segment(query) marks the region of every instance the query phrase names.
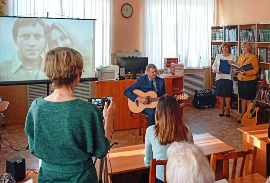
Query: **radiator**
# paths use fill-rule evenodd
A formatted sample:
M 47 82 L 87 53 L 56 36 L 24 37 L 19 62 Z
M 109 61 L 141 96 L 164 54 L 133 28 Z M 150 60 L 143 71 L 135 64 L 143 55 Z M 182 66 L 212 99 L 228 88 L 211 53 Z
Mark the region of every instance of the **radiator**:
M 197 72 L 195 73 L 185 73 L 184 76 L 184 92 L 188 94 L 190 96 L 194 96 L 195 92 L 195 90 L 198 90 L 205 89 L 205 73 L 203 72 Z
M 34 99 L 39 97 L 42 96 L 47 96 L 47 84 L 30 84 L 32 85 L 28 85 L 28 107 L 30 107 Z M 89 80 L 88 82 L 84 82 L 80 83 L 79 84 L 75 89 L 74 94 L 76 98 L 81 99 L 85 101 L 88 101 L 88 98 L 90 98 L 90 84 Z M 51 92 L 53 91 L 49 90 L 49 94 L 53 93 Z M 51 84 L 50 83 L 49 88 L 51 88 Z

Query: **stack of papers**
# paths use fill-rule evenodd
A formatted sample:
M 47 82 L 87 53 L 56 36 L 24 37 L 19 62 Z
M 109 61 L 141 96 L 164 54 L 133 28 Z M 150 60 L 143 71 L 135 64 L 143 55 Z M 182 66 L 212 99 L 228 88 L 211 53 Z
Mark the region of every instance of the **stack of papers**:
M 178 76 L 184 76 L 184 65 L 182 64 L 175 64 L 175 75 Z

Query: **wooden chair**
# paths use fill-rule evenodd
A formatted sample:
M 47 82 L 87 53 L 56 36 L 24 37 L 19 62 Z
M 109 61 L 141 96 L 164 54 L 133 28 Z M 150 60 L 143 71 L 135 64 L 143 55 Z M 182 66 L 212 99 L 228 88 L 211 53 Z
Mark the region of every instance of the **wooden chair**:
M 248 155 L 253 155 L 252 159 L 251 170 L 251 174 L 255 173 L 254 172 L 256 156 L 257 151 L 257 147 L 256 148 L 255 146 L 253 150 L 249 149 L 246 151 L 235 152 L 231 152 L 224 154 L 213 154 L 211 155 L 210 164 L 214 172 L 216 172 L 216 164 L 217 160 L 223 160 L 223 178 L 229 179 L 229 160 L 233 158 L 233 162 L 231 178 L 235 178 L 236 173 L 237 161 L 238 158 L 242 158 L 241 166 L 240 168 L 239 177 L 242 177 L 243 175 L 245 164 L 246 160 Z
M 9 103 L 9 101 L 1 101 L 0 104 L 0 117 L 1 121 L 0 121 L 2 124 L 2 128 L 4 128 L 5 124 L 5 117 L 3 113 L 5 112 L 3 111 L 6 111 L 8 107 Z
M 156 166 L 159 165 L 163 165 L 164 167 L 164 183 L 166 183 L 166 168 L 167 160 L 160 160 L 152 159 L 150 165 L 149 181 L 149 183 L 155 183 L 156 181 Z
M 140 117 L 139 126 L 139 136 L 143 135 L 143 144 L 145 141 L 145 135 L 148 124 L 147 123 L 148 116 L 145 114 L 143 114 L 141 113 L 142 116 Z

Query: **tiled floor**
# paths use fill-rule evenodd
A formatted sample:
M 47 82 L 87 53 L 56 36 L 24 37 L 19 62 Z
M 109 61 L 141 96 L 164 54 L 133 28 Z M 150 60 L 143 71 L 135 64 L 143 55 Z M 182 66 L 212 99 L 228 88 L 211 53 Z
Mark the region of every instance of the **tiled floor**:
M 236 129 L 241 125 L 236 123 L 237 117 L 233 112 L 231 117 L 218 117 L 219 109 L 220 108 L 216 107 L 207 109 L 196 109 L 187 103 L 184 108 L 184 120 L 191 129 L 194 135 L 198 134 L 209 133 L 233 147 L 237 150 L 242 150 L 242 134 Z M 24 124 L 11 124 L 7 123 L 5 130 L 0 130 L 2 134 L 2 138 L 7 139 L 11 143 L 13 148 L 16 149 L 25 148 L 27 145 L 27 137 L 24 131 Z M 20 152 L 15 151 L 7 147 L 2 144 L 2 148 L 0 154 L 0 174 L 5 172 L 6 160 L 16 156 L 20 156 L 26 159 L 26 169 L 33 169 L 38 167 L 38 159 L 30 154 L 29 150 Z M 119 144 L 114 147 L 119 147 L 138 144 L 142 143 L 142 136 L 138 136 L 138 129 L 132 129 L 130 130 L 116 131 L 113 135 L 113 141 L 117 141 Z M 3 142 L 7 144 L 6 140 L 2 140 Z

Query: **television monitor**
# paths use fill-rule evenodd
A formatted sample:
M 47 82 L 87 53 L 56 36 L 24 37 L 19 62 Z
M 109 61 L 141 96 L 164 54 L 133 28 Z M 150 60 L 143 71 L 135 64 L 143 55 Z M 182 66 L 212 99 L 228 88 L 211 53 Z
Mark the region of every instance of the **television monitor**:
M 42 66 L 42 60 L 47 52 L 51 49 L 57 47 L 70 47 L 80 52 L 84 61 L 84 65 L 82 77 L 82 81 L 87 80 L 93 80 L 95 76 L 94 42 L 95 19 L 74 19 L 52 18 L 20 17 L 0 17 L 0 85 L 28 84 L 37 83 L 48 83 L 50 82 L 43 71 Z
M 136 74 L 139 73 L 144 73 L 147 65 L 148 65 L 148 57 L 120 57 L 119 60 L 119 67 L 121 68 L 125 68 L 125 74 L 133 73 L 133 79 L 136 79 Z

